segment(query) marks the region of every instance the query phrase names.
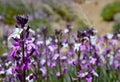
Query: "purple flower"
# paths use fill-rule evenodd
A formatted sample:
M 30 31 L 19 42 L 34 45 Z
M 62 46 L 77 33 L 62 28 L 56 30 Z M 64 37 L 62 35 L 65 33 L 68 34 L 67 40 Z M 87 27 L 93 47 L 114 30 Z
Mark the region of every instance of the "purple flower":
M 19 15 L 17 16 L 16 17 L 16 21 L 18 25 L 24 26 L 28 21 L 28 16 L 23 16 L 25 15 L 21 16 L 23 15 Z
M 59 56 L 59 54 L 55 54 L 53 57 L 53 60 L 57 60 L 57 59 Z
M 28 16 L 23 16 L 21 15 L 17 16 L 16 15 L 16 20 L 17 24 L 16 27 L 15 32 L 8 37 L 8 39 L 12 38 L 14 40 L 13 43 L 15 42 L 15 45 L 13 46 L 13 50 L 12 50 L 10 55 L 9 58 L 10 59 L 14 58 L 15 60 L 12 62 L 16 64 L 12 66 L 14 66 L 17 67 L 12 69 L 12 73 L 17 74 L 18 79 L 22 82 L 25 82 L 26 72 L 26 70 L 29 70 L 31 65 L 31 59 L 33 55 L 35 50 L 36 50 L 36 47 L 34 43 L 34 38 L 32 38 L 33 36 L 33 35 L 35 32 L 31 29 L 30 28 L 30 27 L 26 25 L 28 21 Z M 31 34 L 32 32 L 33 34 Z M 30 37 L 31 39 L 29 39 Z
M 83 45 L 80 46 L 80 50 L 83 51 L 84 51 L 88 48 L 85 47 L 87 46 L 83 44 Z
M 36 48 L 35 53 L 38 55 L 40 55 L 40 50 Z
M 88 74 L 88 72 L 84 72 L 82 73 L 78 72 L 78 76 L 79 78 L 83 78 L 87 76 Z
M 58 78 L 61 76 L 60 72 L 57 72 L 56 75 Z
M 94 76 L 98 77 L 98 76 L 97 72 L 93 69 L 91 72 Z
M 47 68 L 44 67 L 40 68 L 41 73 L 42 71 L 42 76 L 45 77 L 46 75 L 47 70 L 45 69 Z
M 5 70 L 3 69 L 0 70 L 0 75 L 4 74 L 5 72 Z
M 69 68 L 65 67 L 64 66 L 63 71 L 66 75 L 68 73 L 68 69 Z
M 32 39 L 28 40 L 26 40 L 27 49 L 30 51 L 30 50 L 35 49 L 35 44 L 34 44 Z
M 26 63 L 28 64 L 23 64 L 22 66 L 22 70 L 26 70 L 30 69 L 30 63 Z
M 71 58 L 73 59 L 69 59 L 67 60 L 68 64 L 73 65 L 77 65 L 78 63 L 77 58 Z
M 57 63 L 55 62 L 51 62 L 50 68 L 51 66 L 51 68 L 55 67 Z
M 118 63 L 114 63 L 114 68 L 116 69 L 120 67 L 120 64 Z
M 17 52 L 20 48 L 20 45 L 19 44 L 15 44 L 12 51 L 11 52 L 9 57 L 10 61 L 15 55 L 16 57 Z
M 34 73 L 33 75 L 32 73 L 26 77 L 26 80 L 28 80 L 28 82 L 34 82 L 34 79 L 38 79 L 38 76 Z
M 44 60 L 43 58 L 40 62 L 41 65 L 44 65 L 46 62 L 45 58 Z
M 104 44 L 105 40 L 104 38 L 100 38 L 99 40 L 98 38 L 98 42 L 101 44 Z
M 112 45 L 117 45 L 118 44 L 118 40 L 114 39 L 112 41 Z
M 67 54 L 67 56 L 72 56 L 74 52 L 72 51 L 68 51 Z
M 33 82 L 33 74 L 31 74 L 27 76 L 26 79 L 27 80 L 29 81 L 27 82 Z
M 49 45 L 48 47 L 51 52 L 54 52 L 57 48 L 57 46 L 52 44 L 53 45 Z
M 92 82 L 92 77 L 87 77 L 86 80 L 88 82 Z
M 12 67 L 12 73 L 15 73 L 16 72 L 14 67 L 13 69 Z
M 96 63 L 97 59 L 92 57 L 91 56 L 90 60 L 91 58 L 90 63 L 94 65 Z

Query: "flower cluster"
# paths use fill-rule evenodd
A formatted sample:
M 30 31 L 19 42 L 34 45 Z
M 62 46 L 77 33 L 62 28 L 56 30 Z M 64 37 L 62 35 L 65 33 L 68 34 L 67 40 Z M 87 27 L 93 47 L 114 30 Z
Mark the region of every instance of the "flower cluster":
M 16 19 L 17 23 L 14 31 L 8 38 L 9 42 L 11 40 L 13 42 L 13 46 L 10 54 L 8 59 L 11 60 L 13 66 L 11 70 L 12 70 L 12 74 L 13 73 L 15 78 L 19 79 L 21 82 L 25 82 L 27 73 L 27 71 L 31 69 L 32 63 L 31 59 L 33 58 L 31 57 L 36 50 L 37 50 L 35 45 L 34 42 L 35 38 L 33 38 L 35 32 L 27 25 L 28 20 L 28 16 L 16 16 Z M 37 77 L 34 78 L 37 79 Z
M 119 33 L 110 34 L 106 34 L 106 35 L 102 37 L 98 37 L 97 35 L 97 31 L 94 29 L 90 27 L 84 30 L 78 30 L 77 33 L 73 33 L 72 30 L 71 25 L 67 25 L 65 29 L 66 30 L 56 29 L 54 33 L 55 34 L 49 34 L 49 30 L 45 27 L 41 29 L 36 29 L 38 30 L 34 31 L 27 25 L 28 20 L 28 16 L 22 16 L 20 15 L 16 17 L 16 19 L 17 23 L 14 31 L 8 38 L 9 41 L 13 44 L 12 47 L 10 54 L 7 59 L 7 53 L 4 53 L 1 57 L 1 62 L 4 63 L 0 65 L 0 73 L 3 77 L 0 79 L 4 82 L 18 82 L 16 81 L 24 82 L 28 81 L 29 82 L 36 82 L 34 81 L 43 82 L 79 82 L 83 81 L 90 82 L 103 81 L 102 78 L 108 78 L 106 81 L 110 82 L 111 80 L 115 81 L 120 81 L 117 77 L 119 77 L 119 75 L 117 72 L 120 66 L 120 49 L 119 45 L 120 35 Z M 6 60 L 2 60 L 2 59 L 6 59 Z M 112 77 L 114 77 L 114 80 L 113 79 Z

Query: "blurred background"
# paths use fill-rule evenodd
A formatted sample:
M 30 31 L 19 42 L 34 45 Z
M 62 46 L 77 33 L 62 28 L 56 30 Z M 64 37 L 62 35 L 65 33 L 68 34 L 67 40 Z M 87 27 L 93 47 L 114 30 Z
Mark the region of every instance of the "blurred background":
M 9 46 L 10 42 L 8 40 L 9 35 L 12 33 L 16 23 L 15 20 L 15 16 L 18 15 L 27 15 L 29 16 L 29 20 L 28 25 L 33 29 L 36 31 L 38 31 L 41 29 L 39 28 L 47 27 L 50 34 L 54 32 L 54 29 L 65 29 L 68 25 L 72 26 L 72 31 L 76 33 L 78 29 L 84 30 L 85 29 L 89 27 L 92 27 L 98 31 L 98 37 L 101 36 L 102 36 L 108 33 L 113 33 L 113 34 L 117 33 L 120 34 L 120 0 L 0 0 L 0 59 L 1 57 L 0 62 L 2 62 L 4 64 L 9 60 L 5 60 L 8 58 L 6 54 L 9 54 L 10 50 Z M 103 47 L 104 48 L 99 50 L 102 50 L 102 54 L 100 53 L 101 55 L 105 55 L 106 58 L 102 61 L 106 63 L 106 67 L 102 68 L 105 70 L 98 69 L 98 75 L 99 73 L 101 74 L 100 78 L 96 79 L 100 82 L 104 80 L 104 82 L 109 82 L 109 81 L 106 80 L 112 80 L 111 82 L 120 82 L 118 81 L 112 81 L 115 79 L 120 80 L 119 77 L 119 69 L 118 69 L 114 71 L 114 68 L 111 73 L 110 71 L 111 71 L 107 64 L 104 60 L 108 58 L 107 57 L 106 53 L 108 53 L 110 61 L 113 61 L 118 63 L 114 64 L 119 67 L 120 64 L 117 62 L 120 62 L 119 60 L 120 56 L 117 57 L 116 52 L 118 51 L 116 45 L 120 46 L 118 45 L 116 39 L 111 39 L 111 43 L 109 43 L 114 45 L 107 48 L 107 43 L 105 42 L 105 48 L 103 44 Z M 90 61 L 91 59 L 94 63 L 98 59 L 93 57 L 93 61 L 92 58 L 91 53 L 91 49 L 93 49 L 89 40 L 88 43 L 86 39 L 86 42 L 89 46 L 88 48 L 90 52 Z M 97 51 L 93 51 L 93 53 L 99 51 L 96 46 L 95 49 Z M 78 49 L 79 47 L 79 41 L 78 43 L 76 42 Z M 104 40 L 101 39 L 101 43 L 102 45 L 104 41 Z M 96 41 L 93 41 L 93 43 L 95 43 L 97 45 Z M 113 52 L 115 52 L 115 54 L 113 57 Z M 92 40 L 98 40 L 96 38 Z M 0 73 L 0 78 L 2 78 L 2 77 Z M 104 57 L 105 56 L 100 56 L 100 57 Z M 99 47 L 102 48 L 102 46 Z M 72 53 L 73 54 L 71 51 L 70 54 Z M 5 56 L 6 58 L 6 59 L 4 58 Z M 117 61 L 114 60 L 118 59 L 117 60 Z M 110 79 L 108 78 L 109 76 L 110 78 Z M 103 79 L 103 80 L 101 79 L 102 77 Z M 108 48 L 111 47 L 110 49 Z M 105 53 L 104 51 L 105 49 Z M 110 55 L 109 53 L 110 51 Z
M 102 35 L 107 34 L 105 33 L 116 31 L 119 29 L 120 25 L 120 0 L 80 0 L 0 0 L 0 37 L 2 37 L 4 35 L 5 31 L 11 31 L 7 29 L 11 29 L 14 27 L 15 21 L 15 16 L 18 15 L 22 14 L 23 15 L 29 15 L 29 25 L 34 29 L 41 28 L 45 26 L 49 28 L 51 33 L 54 29 L 58 28 L 62 28 L 63 29 L 65 28 L 67 24 L 71 24 L 73 28 L 74 32 L 77 29 L 84 29 L 90 26 L 92 26 L 96 29 L 97 29 L 99 34 Z

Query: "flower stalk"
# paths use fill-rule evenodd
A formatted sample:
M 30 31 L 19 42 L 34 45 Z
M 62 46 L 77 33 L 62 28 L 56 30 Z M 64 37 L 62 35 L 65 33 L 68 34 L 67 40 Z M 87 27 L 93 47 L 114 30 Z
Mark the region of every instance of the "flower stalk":
M 61 42 L 62 37 L 61 39 L 62 35 L 62 30 L 55 30 L 56 37 L 58 41 L 57 43 L 58 49 L 57 47 L 57 52 L 59 55 L 58 59 L 58 63 L 60 74 L 60 81 L 63 82 L 64 82 L 64 76 L 62 70 L 61 61 L 60 57 L 61 59 L 60 49 L 62 45 Z
M 23 30 L 21 37 L 22 35 L 22 59 L 24 65 L 25 63 L 25 57 L 24 50 L 25 52 L 24 43 L 24 32 Z M 26 79 L 26 70 L 23 69 L 23 82 L 26 82 L 25 77 Z

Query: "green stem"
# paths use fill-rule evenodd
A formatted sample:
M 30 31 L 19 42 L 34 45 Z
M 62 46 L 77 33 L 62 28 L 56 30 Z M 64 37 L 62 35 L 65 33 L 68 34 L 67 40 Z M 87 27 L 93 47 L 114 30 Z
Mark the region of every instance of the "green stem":
M 46 56 L 45 54 L 46 58 L 46 62 L 45 66 L 46 64 L 46 69 L 47 73 L 46 74 L 47 78 L 46 82 L 49 82 L 49 69 L 47 64 L 48 60 L 48 58 L 47 54 L 48 54 L 47 50 L 46 51 Z M 45 48 L 47 49 L 46 42 L 46 34 L 44 34 L 44 42 Z
M 24 32 L 22 32 L 22 54 L 23 64 L 25 64 L 25 58 L 24 55 L 25 57 L 24 50 L 25 50 L 24 47 Z M 23 82 L 26 82 L 25 78 L 26 76 L 26 72 L 27 71 L 23 70 Z
M 58 47 L 57 51 L 59 55 L 58 62 L 59 69 L 61 77 L 60 76 L 60 81 L 63 82 L 64 82 L 64 77 L 62 71 L 62 69 L 60 57 L 60 50 L 59 52 L 60 48 L 60 38 L 59 40 L 60 36 L 57 37 L 58 41 Z

